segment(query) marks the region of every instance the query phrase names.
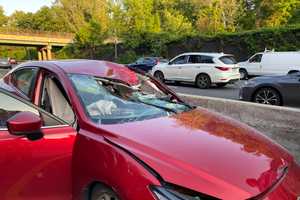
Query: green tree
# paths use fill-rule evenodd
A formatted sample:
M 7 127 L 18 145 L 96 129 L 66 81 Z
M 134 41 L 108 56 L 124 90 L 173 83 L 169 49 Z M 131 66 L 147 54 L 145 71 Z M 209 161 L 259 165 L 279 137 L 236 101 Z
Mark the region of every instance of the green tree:
M 154 4 L 154 0 L 124 0 L 123 5 L 125 13 L 125 17 L 124 21 L 129 30 L 132 30 L 139 33 L 149 32 L 153 33 L 157 33 L 161 31 L 160 28 L 160 22 L 156 13 L 155 14 L 153 8 Z
M 32 28 L 36 30 L 49 31 L 53 31 L 68 32 L 70 31 L 70 27 L 62 20 L 61 21 L 61 16 L 63 11 L 60 7 L 56 6 L 48 7 L 44 6 L 36 12 L 33 16 L 33 26 Z
M 259 27 L 267 26 L 274 27 L 287 24 L 288 20 L 292 17 L 292 14 L 299 4 L 299 0 L 260 0 L 262 1 L 257 1 L 257 4 L 256 13 L 259 17 L 256 24 L 258 28 Z
M 28 13 L 21 11 L 15 11 L 9 18 L 8 22 L 8 26 L 16 28 L 25 29 L 34 29 L 34 14 L 29 12 L 30 13 Z
M 83 27 L 88 26 L 86 25 L 90 24 L 91 20 L 95 21 L 101 25 L 101 29 L 103 32 L 107 32 L 109 27 L 108 5 L 108 1 L 104 0 L 57 0 L 55 4 L 56 6 L 60 7 L 63 11 L 61 14 L 62 20 L 70 27 L 71 31 L 76 33 L 78 31 Z
M 92 20 L 90 20 L 90 22 L 82 27 L 80 29 L 76 34 L 75 38 L 74 47 L 80 50 L 83 50 L 84 52 L 83 56 L 89 57 L 94 59 L 96 54 L 97 48 L 98 46 L 102 45 L 107 36 L 102 30 L 101 24 L 99 22 Z
M 3 26 L 7 24 L 8 18 L 4 13 L 4 10 L 2 6 L 0 6 L 0 26 Z
M 203 0 L 156 0 L 156 4 L 157 6 L 162 12 L 167 9 L 171 10 L 175 10 L 178 14 L 179 13 L 187 19 L 187 21 L 193 25 L 196 25 L 197 20 L 198 16 L 198 13 L 202 4 L 203 4 Z
M 238 24 L 238 17 L 241 11 L 241 4 L 239 0 L 214 0 L 210 1 L 204 2 L 203 3 L 198 13 L 197 27 L 199 31 L 203 32 L 212 33 L 225 32 L 223 31 L 231 32 L 235 32 L 237 28 Z
M 9 18 L 8 24 L 10 27 L 24 29 L 38 30 L 45 31 L 52 31 L 67 32 L 71 31 L 67 24 L 62 21 L 61 18 L 61 13 L 63 12 L 60 7 L 55 6 L 49 7 L 44 6 L 35 13 L 32 13 L 28 12 L 28 13 L 21 11 L 15 11 Z
M 265 27 L 276 27 L 288 24 L 297 10 L 297 8 L 299 9 L 300 4 L 300 0 L 245 0 L 243 3 L 245 7 L 245 12 L 240 18 L 241 26 L 247 29 L 251 29 Z
M 289 21 L 289 24 L 300 24 L 300 6 L 298 6 L 297 10 L 296 8 L 292 16 Z
M 193 27 L 191 22 L 189 22 L 187 18 L 178 11 L 173 9 L 168 9 L 163 12 L 162 21 L 162 27 L 164 32 L 169 33 L 171 38 L 169 39 L 176 39 L 180 37 L 194 33 Z

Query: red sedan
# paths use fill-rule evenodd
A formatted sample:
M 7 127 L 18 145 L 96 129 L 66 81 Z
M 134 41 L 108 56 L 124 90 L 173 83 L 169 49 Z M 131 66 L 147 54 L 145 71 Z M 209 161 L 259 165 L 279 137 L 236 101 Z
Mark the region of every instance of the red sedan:
M 104 200 L 197 200 L 220 199 L 239 200 L 244 199 L 261 200 L 298 200 L 300 195 L 300 168 L 288 152 L 253 129 L 220 115 L 201 108 L 195 108 L 186 104 L 170 90 L 149 76 L 134 72 L 121 65 L 102 61 L 72 60 L 65 61 L 31 62 L 22 64 L 11 71 L 4 77 L 0 87 L 9 92 L 0 91 L 0 164 L 0 199 L 81 199 Z M 35 106 L 30 105 L 19 96 L 32 102 Z

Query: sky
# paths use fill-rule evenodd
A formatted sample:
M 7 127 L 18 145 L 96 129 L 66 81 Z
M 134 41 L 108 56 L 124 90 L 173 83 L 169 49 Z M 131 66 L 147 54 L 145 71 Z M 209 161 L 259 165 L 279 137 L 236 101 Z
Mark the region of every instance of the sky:
M 28 12 L 36 12 L 40 8 L 43 6 L 50 6 L 54 0 L 0 0 L 0 4 L 4 9 L 6 15 L 10 15 L 11 14 L 16 10 L 20 10 Z

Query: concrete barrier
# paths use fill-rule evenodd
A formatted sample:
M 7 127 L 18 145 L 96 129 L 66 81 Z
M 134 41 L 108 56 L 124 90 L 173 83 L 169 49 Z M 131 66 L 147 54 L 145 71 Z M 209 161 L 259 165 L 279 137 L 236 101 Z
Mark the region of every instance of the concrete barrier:
M 273 106 L 258 104 L 247 102 L 217 98 L 198 96 L 191 95 L 179 94 L 181 97 L 192 105 L 199 106 L 218 112 L 242 122 L 247 124 L 255 128 L 274 140 L 283 146 L 291 152 L 295 157 L 300 164 L 300 109 L 283 107 Z

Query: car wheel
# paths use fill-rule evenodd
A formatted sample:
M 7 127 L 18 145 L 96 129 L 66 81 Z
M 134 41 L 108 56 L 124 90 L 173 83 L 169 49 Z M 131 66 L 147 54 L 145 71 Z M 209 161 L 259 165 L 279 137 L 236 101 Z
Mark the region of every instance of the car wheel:
M 160 82 L 164 82 L 165 78 L 164 80 L 164 75 L 161 71 L 157 71 L 154 73 L 154 77 L 160 81 Z
M 279 92 L 272 88 L 261 88 L 255 93 L 254 98 L 253 97 L 254 102 L 258 103 L 271 105 L 275 105 L 279 106 L 282 105 L 282 101 Z
M 201 89 L 206 89 L 210 87 L 211 85 L 211 81 L 210 77 L 206 74 L 202 74 L 198 75 L 195 82 L 196 86 L 200 88 Z
M 241 69 L 239 70 L 240 74 L 240 79 L 242 80 L 246 80 L 248 77 L 248 73 L 246 69 Z
M 111 189 L 101 184 L 97 184 L 96 187 L 95 185 L 92 191 L 91 198 L 90 200 L 120 200 L 115 192 Z
M 225 87 L 227 84 L 228 83 L 216 83 L 216 86 L 219 88 Z

